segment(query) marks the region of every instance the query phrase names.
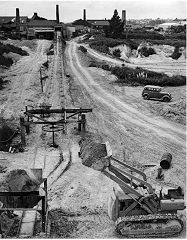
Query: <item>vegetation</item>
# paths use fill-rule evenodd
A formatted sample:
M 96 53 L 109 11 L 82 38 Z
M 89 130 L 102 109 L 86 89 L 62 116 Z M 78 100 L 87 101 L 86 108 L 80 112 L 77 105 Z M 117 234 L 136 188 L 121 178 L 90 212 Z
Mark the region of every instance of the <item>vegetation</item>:
M 117 38 L 121 37 L 122 33 L 124 29 L 124 27 L 123 29 L 124 24 L 121 20 L 116 9 L 114 10 L 114 14 L 111 19 L 110 21 L 109 19 L 109 26 L 106 30 L 105 32 L 107 37 Z
M 117 76 L 119 80 L 118 81 L 118 82 L 131 84 L 132 85 L 149 85 L 170 86 L 181 86 L 186 84 L 186 77 L 184 76 L 176 76 L 170 77 L 165 74 L 146 70 L 136 67 L 138 68 L 134 69 L 126 67 L 110 67 L 110 69 L 111 73 Z
M 79 49 L 81 51 L 85 53 L 87 52 L 87 50 L 84 46 L 80 46 Z
M 143 48 L 139 49 L 139 54 L 140 52 L 143 56 L 148 57 L 149 55 L 156 54 L 155 50 L 153 48 L 149 47 L 150 48 L 146 47 L 141 47 Z
M 26 55 L 28 55 L 28 53 L 20 48 L 9 44 L 4 45 L 4 44 L 0 42 L 0 65 L 7 66 L 5 67 L 10 67 L 13 63 L 12 59 L 8 57 L 6 57 L 2 54 L 7 53 L 11 52 L 16 53 L 23 56 Z
M 121 53 L 120 49 L 116 49 L 113 51 L 113 55 L 119 58 L 121 57 Z
M 134 42 L 130 40 L 123 40 L 110 38 L 106 38 L 102 36 L 98 37 L 96 38 L 98 39 L 90 40 L 89 42 L 89 46 L 94 49 L 101 52 L 108 54 L 110 54 L 109 47 L 111 48 L 122 44 L 128 45 L 132 49 L 137 49 L 138 46 L 139 45 Z
M 176 60 L 183 54 L 180 52 L 179 51 L 179 46 L 175 46 L 175 48 L 173 54 L 169 57 L 171 57 Z
M 0 42 L 0 55 L 4 54 L 2 53 L 7 53 L 11 52 L 16 53 L 22 56 L 27 55 L 29 54 L 26 52 L 27 51 L 21 49 L 21 48 L 13 46 L 14 45 L 8 44 L 4 45 L 4 44 Z
M 5 84 L 7 83 L 7 81 L 3 81 L 3 78 L 0 77 L 0 90 L 2 90 L 3 89 Z
M 103 64 L 100 62 L 95 62 L 91 61 L 90 67 L 98 67 L 110 72 L 115 75 L 116 75 L 118 79 L 117 82 L 120 83 L 129 84 L 133 86 L 144 85 L 149 85 L 170 86 L 181 86 L 186 85 L 186 77 L 184 76 L 178 76 L 180 75 L 170 77 L 167 75 L 163 73 L 159 73 L 152 71 L 146 70 L 138 67 L 135 69 L 127 67 L 125 67 L 123 63 L 121 68 L 117 66 L 113 67 L 107 64 Z
M 152 43 L 152 44 L 161 45 L 168 45 L 172 46 L 176 47 L 174 46 L 184 47 L 186 46 L 186 42 L 185 40 L 169 39 L 160 40 L 156 39 L 146 39 L 146 41 Z M 132 42 L 134 42 L 135 45 L 139 45 L 142 41 L 143 40 L 137 39 L 133 39 Z
M 127 33 L 128 34 L 126 35 L 125 31 L 122 35 L 121 38 L 124 39 L 125 39 L 127 35 L 127 38 L 128 39 L 138 39 L 145 40 L 149 39 L 160 40 L 164 40 L 165 38 L 164 36 L 156 32 L 150 32 L 144 31 L 138 30 L 140 31 L 135 31 Z
M 13 60 L 12 59 L 8 57 L 4 57 L 3 55 L 0 55 L 0 67 L 1 65 L 4 66 L 9 67 L 13 64 Z

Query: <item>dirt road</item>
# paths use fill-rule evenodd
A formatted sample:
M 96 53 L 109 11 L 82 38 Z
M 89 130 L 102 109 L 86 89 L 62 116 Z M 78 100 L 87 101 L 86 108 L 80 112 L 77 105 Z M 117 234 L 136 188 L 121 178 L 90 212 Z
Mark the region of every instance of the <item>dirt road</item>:
M 82 56 L 78 50 L 78 45 L 73 40 L 68 43 L 65 53 L 66 59 L 66 63 L 65 70 L 70 74 L 69 87 L 69 93 L 71 97 L 68 103 L 78 107 L 93 107 L 93 114 L 88 114 L 87 121 L 87 129 L 90 134 L 98 137 L 103 142 L 108 140 L 112 147 L 114 155 L 126 162 L 132 165 L 140 167 L 144 164 L 149 164 L 153 163 L 158 164 L 163 153 L 167 152 L 171 152 L 173 156 L 173 166 L 171 170 L 171 174 L 167 174 L 165 181 L 170 187 L 179 185 L 184 188 L 185 183 L 184 179 L 185 175 L 185 127 L 179 124 L 176 124 L 156 116 L 148 110 L 146 102 L 137 98 L 132 94 L 124 94 L 123 90 L 116 88 L 110 84 L 113 77 L 104 71 L 93 68 L 88 68 L 84 66 Z M 54 184 L 53 189 L 50 195 L 50 206 L 52 209 L 61 207 L 65 213 L 68 223 L 72 228 L 69 237 L 82 238 L 92 237 L 93 238 L 116 238 L 114 231 L 114 225 L 109 219 L 107 215 L 107 199 L 111 192 L 111 187 L 116 184 L 99 173 L 82 165 L 80 160 L 77 155 L 79 148 L 77 143 L 80 138 L 74 136 L 74 142 L 71 143 L 71 148 L 73 164 L 67 172 Z M 58 237 L 58 234 L 53 233 L 53 237 Z M 151 183 L 151 176 L 149 180 Z
M 126 67 L 134 68 L 139 67 L 152 71 L 164 73 L 170 76 L 177 75 L 187 76 L 186 75 L 186 60 L 184 59 L 174 60 L 170 58 L 159 59 L 159 56 L 155 57 L 155 59 L 151 56 L 147 58 L 146 57 L 142 58 L 130 58 L 128 62 L 116 59 L 113 58 L 108 55 L 102 54 L 92 49 L 87 45 L 86 46 L 89 54 L 90 54 L 96 58 L 107 62 L 111 64 L 119 65 L 120 66 L 124 63 Z
M 122 134 L 133 137 L 133 135 L 137 137 L 133 139 L 134 144 L 136 147 L 140 144 L 145 146 L 147 141 L 149 144 L 148 148 L 154 150 L 156 146 L 158 152 L 159 150 L 158 145 L 162 147 L 167 145 L 168 149 L 175 147 L 176 150 L 181 151 L 185 151 L 185 127 L 172 123 L 161 118 L 156 117 L 149 113 L 146 109 L 145 101 L 138 102 L 135 96 L 116 95 L 112 93 L 107 90 L 102 86 L 96 77 L 99 71 L 94 69 L 95 71 L 93 76 L 93 69 L 91 70 L 82 66 L 77 53 L 77 47 L 75 42 L 71 42 L 68 47 L 68 56 L 70 60 L 70 65 L 74 75 L 81 86 L 83 88 L 87 91 L 92 100 L 97 107 L 97 109 L 93 109 L 95 114 L 99 113 L 99 108 L 101 109 L 103 116 L 100 120 L 101 124 L 107 120 L 107 115 L 105 118 L 105 114 L 113 113 L 113 116 L 115 120 L 112 127 Z M 103 106 L 106 109 L 103 112 Z M 107 85 L 106 81 L 104 85 Z M 105 81 L 103 78 L 103 82 Z
M 141 98 L 141 88 L 122 87 L 111 84 L 116 78 L 103 70 L 95 68 L 89 68 L 84 65 L 85 60 L 83 54 L 79 52 L 77 43 L 73 40 L 68 42 L 64 55 L 65 65 L 63 70 L 62 57 L 58 43 L 55 47 L 55 55 L 51 57 L 47 71 L 48 79 L 44 86 L 44 93 L 41 93 L 41 88 L 39 80 L 39 68 L 46 59 L 46 51 L 52 43 L 44 40 L 37 40 L 37 49 L 28 56 L 23 58 L 13 67 L 7 76 L 11 83 L 8 87 L 1 92 L 0 100 L 1 104 L 0 109 L 5 118 L 19 118 L 20 113 L 25 110 L 25 105 L 34 107 L 43 102 L 51 104 L 52 108 L 71 107 L 93 108 L 93 112 L 87 115 L 87 133 L 103 142 L 109 141 L 112 147 L 114 156 L 134 166 L 141 168 L 143 164 L 158 164 L 163 153 L 170 152 L 173 157 L 173 166 L 169 171 L 165 180 L 170 186 L 179 185 L 184 188 L 185 182 L 185 129 L 183 125 L 168 121 L 150 112 L 148 103 Z M 68 171 L 62 174 L 62 165 L 59 161 L 59 151 L 50 147 L 51 134 L 42 133 L 41 126 L 32 127 L 30 135 L 26 137 L 28 150 L 23 153 L 13 154 L 0 152 L 0 165 L 16 168 L 25 166 L 30 167 L 43 168 L 46 177 L 49 176 L 49 184 L 48 189 L 50 210 L 60 209 L 61 214 L 52 227 L 51 237 L 92 238 L 118 238 L 114 231 L 114 224 L 109 218 L 107 212 L 107 199 L 111 193 L 112 189 L 116 184 L 101 173 L 81 165 L 81 160 L 78 156 L 80 136 L 75 129 L 76 125 L 68 125 L 68 130 L 66 136 L 61 133 L 55 135 L 55 140 L 66 155 L 70 148 L 72 164 Z M 61 226 L 67 223 L 64 232 Z M 65 77 L 64 71 L 71 76 Z M 56 116 L 51 117 L 55 120 L 60 118 Z M 60 216 L 63 220 L 61 225 Z M 151 182 L 151 177 L 147 179 Z M 68 231 L 69 236 L 65 235 Z

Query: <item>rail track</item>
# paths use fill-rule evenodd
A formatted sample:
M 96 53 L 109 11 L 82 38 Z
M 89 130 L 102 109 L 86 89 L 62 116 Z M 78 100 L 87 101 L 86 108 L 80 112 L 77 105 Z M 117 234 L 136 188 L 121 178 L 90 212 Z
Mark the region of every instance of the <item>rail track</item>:
M 54 95 L 52 95 L 58 93 L 59 97 L 59 102 L 57 103 L 61 108 L 65 108 L 66 106 L 66 102 L 64 77 L 63 52 L 63 48 L 61 39 L 61 33 L 57 31 L 56 36 L 56 41 L 54 41 L 54 57 L 51 63 L 50 71 L 51 73 L 48 79 L 48 83 L 47 81 L 44 86 L 45 96 L 45 100 L 46 100 L 50 101 Z M 48 173 L 47 177 L 48 181 L 48 188 L 50 189 L 55 182 L 70 168 L 72 162 L 72 158 L 70 148 L 65 152 L 69 152 L 69 156 L 67 156 L 67 159 L 64 159 L 63 154 L 63 147 L 59 145 L 60 154 L 60 158 L 59 160 L 52 170 Z M 21 216 L 19 219 L 15 218 L 15 223 L 12 224 L 12 229 L 14 228 L 14 237 L 16 234 L 16 237 L 20 237 L 20 231 L 23 224 L 23 221 L 25 214 L 26 211 L 22 211 Z M 63 137 L 64 133 L 68 136 L 66 125 L 64 125 L 64 129 L 60 133 L 60 137 Z M 58 81 L 59 90 L 56 92 L 57 89 L 54 89 L 55 83 L 54 85 L 54 81 Z M 37 161 L 37 158 L 35 153 L 34 166 Z M 70 141 L 69 137 L 67 137 L 68 144 L 70 147 Z M 44 166 L 46 166 L 46 157 L 44 157 Z M 65 117 L 62 114 L 61 117 Z M 13 230 L 10 229 L 11 233 Z M 36 152 L 37 154 L 37 150 L 36 148 Z M 33 226 L 35 225 L 34 223 Z

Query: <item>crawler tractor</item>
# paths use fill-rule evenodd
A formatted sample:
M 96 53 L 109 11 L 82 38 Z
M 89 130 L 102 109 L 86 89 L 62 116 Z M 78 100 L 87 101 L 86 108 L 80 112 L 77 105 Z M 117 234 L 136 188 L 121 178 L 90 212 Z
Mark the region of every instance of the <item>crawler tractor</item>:
M 158 195 L 153 188 L 147 181 L 145 173 L 116 159 L 111 154 L 107 154 L 112 151 L 108 149 L 106 157 L 100 159 L 98 163 L 94 162 L 93 165 L 87 164 L 83 159 L 83 164 L 100 171 L 112 180 L 118 184 L 119 188 L 113 188 L 113 192 L 109 198 L 108 205 L 108 215 L 115 223 L 116 231 L 121 235 L 125 237 L 135 238 L 156 237 L 160 238 L 165 237 L 171 237 L 179 234 L 183 229 L 183 222 L 179 215 L 177 214 L 178 210 L 182 210 L 185 209 L 184 195 L 180 187 L 168 189 L 166 193 L 161 190 L 160 189 Z M 110 146 L 106 143 L 106 149 Z

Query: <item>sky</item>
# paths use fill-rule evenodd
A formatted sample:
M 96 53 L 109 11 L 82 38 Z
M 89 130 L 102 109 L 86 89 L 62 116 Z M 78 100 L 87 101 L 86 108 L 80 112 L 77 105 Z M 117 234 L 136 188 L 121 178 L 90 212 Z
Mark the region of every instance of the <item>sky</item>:
M 169 18 L 173 19 L 178 18 L 186 18 L 187 12 L 187 0 L 63 0 L 59 1 L 45 0 L 25 0 L 19 1 L 13 0 L 9 1 L 5 0 L 0 0 L 0 16 L 15 16 L 16 8 L 19 8 L 20 16 L 25 16 L 32 17 L 33 13 L 37 12 L 39 16 L 49 19 L 56 19 L 56 4 L 60 5 L 59 6 L 59 11 L 60 21 L 67 23 L 79 19 L 83 19 L 83 9 L 86 9 L 86 15 L 87 19 L 111 19 L 111 18 L 116 8 L 120 17 L 121 17 L 122 10 L 126 10 L 127 19 L 137 19 L 150 18 L 154 19 L 158 18 L 162 18 L 166 19 Z

